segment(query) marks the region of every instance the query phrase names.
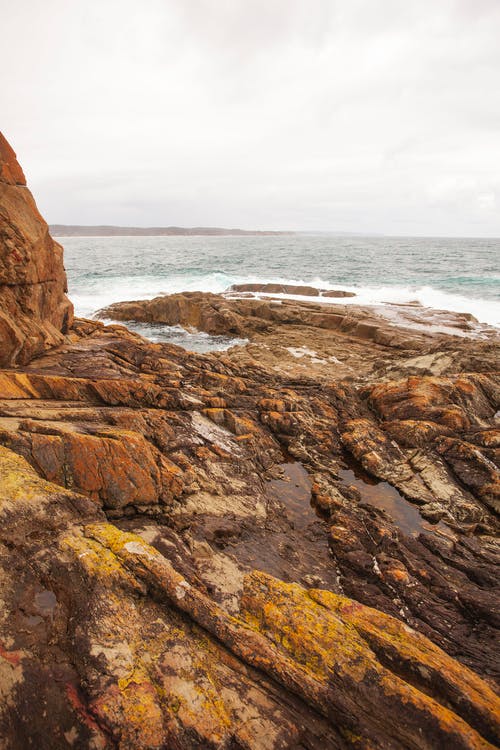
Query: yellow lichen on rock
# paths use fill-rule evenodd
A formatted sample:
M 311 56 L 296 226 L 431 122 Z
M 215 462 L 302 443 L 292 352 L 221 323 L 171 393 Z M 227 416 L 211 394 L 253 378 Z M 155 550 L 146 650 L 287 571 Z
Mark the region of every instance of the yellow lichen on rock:
M 383 653 L 390 662 L 395 672 L 408 677 L 425 692 L 432 695 L 437 684 L 455 710 L 464 713 L 467 718 L 492 737 L 500 737 L 500 699 L 490 687 L 473 672 L 450 657 L 423 635 L 410 628 L 400 621 L 384 613 L 328 591 L 312 589 L 307 592 L 312 599 L 344 619 L 348 619 L 363 638 L 376 653 Z
M 0 446 L 0 485 L 2 489 L 0 496 L 0 510 L 17 501 L 26 505 L 36 495 L 40 502 L 44 503 L 48 501 L 47 495 L 57 489 L 53 484 L 41 478 L 28 463 L 25 459 L 7 448 Z
M 457 747 L 481 748 L 490 746 L 478 732 L 483 732 L 492 739 L 500 735 L 494 709 L 499 704 L 489 687 L 472 673 L 464 674 L 466 684 L 460 685 L 461 666 L 456 673 L 456 663 L 422 635 L 416 634 L 394 618 L 375 611 L 372 618 L 370 609 L 348 599 L 326 591 L 304 589 L 296 584 L 286 584 L 262 573 L 255 572 L 246 577 L 242 611 L 247 621 L 300 664 L 316 679 L 324 683 L 328 692 L 335 690 L 344 697 L 344 705 L 348 711 L 352 701 L 362 700 L 365 707 L 365 718 L 376 724 L 377 714 L 383 706 L 396 708 L 400 717 L 405 717 L 406 726 L 398 730 L 400 738 L 406 737 L 409 742 L 430 725 L 431 735 L 454 738 Z M 421 691 L 394 672 L 384 666 L 386 659 L 390 660 L 391 649 L 409 661 L 434 668 L 434 676 L 448 681 L 443 704 L 431 694 L 431 679 Z M 455 690 L 454 712 L 447 707 Z

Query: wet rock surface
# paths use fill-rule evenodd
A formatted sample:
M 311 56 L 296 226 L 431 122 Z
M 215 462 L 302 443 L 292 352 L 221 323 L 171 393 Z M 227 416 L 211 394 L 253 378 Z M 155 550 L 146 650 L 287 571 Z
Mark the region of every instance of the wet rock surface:
M 273 301 L 233 300 L 198 294 L 160 303 L 193 326 L 212 319 L 223 334 L 232 334 L 233 319 L 251 343 L 225 352 L 199 355 L 168 344 L 154 344 L 120 326 L 76 319 L 60 343 L 21 366 L 0 369 L 0 748 L 27 748 L 221 748 L 489 748 L 500 743 L 498 687 L 498 422 L 498 339 L 490 332 L 483 338 L 452 336 L 426 324 L 418 332 L 360 307 L 346 312 L 349 321 L 330 326 L 334 312 L 314 303 L 273 307 Z

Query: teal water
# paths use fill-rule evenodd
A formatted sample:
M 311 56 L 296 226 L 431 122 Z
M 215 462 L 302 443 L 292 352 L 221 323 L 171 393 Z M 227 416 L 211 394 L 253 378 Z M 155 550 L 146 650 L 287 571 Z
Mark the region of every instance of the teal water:
M 358 296 L 351 301 L 363 304 L 418 301 L 427 307 L 472 313 L 480 322 L 500 326 L 500 239 L 359 237 L 343 237 L 297 234 L 299 235 L 204 237 L 200 236 L 148 237 L 58 238 L 64 247 L 70 294 L 78 315 L 89 317 L 102 307 L 116 301 L 148 298 L 162 294 L 192 290 L 220 292 L 235 283 L 254 282 L 303 283 L 324 288 L 352 290 Z M 170 339 L 174 334 L 181 338 L 185 334 L 156 330 L 156 339 Z

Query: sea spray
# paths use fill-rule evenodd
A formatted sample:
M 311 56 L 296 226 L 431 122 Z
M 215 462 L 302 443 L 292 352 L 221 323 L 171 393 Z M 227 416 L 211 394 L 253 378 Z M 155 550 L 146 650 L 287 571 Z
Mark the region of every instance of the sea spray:
M 417 302 L 427 307 L 471 314 L 482 323 L 500 326 L 499 282 L 500 239 L 374 238 L 342 238 L 325 235 L 291 235 L 279 237 L 145 237 L 63 238 L 70 293 L 77 315 L 91 317 L 99 309 L 115 302 L 187 291 L 223 292 L 233 284 L 252 283 L 305 284 L 325 289 L 339 289 L 355 292 L 355 298 L 326 298 L 321 301 L 333 304 L 376 304 Z

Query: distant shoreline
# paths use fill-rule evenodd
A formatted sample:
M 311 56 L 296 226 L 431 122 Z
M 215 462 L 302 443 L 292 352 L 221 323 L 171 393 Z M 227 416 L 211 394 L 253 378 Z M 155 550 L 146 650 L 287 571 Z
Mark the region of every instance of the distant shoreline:
M 49 228 L 52 235 L 56 237 L 95 237 L 118 236 L 227 236 L 235 235 L 239 236 L 258 235 L 262 236 L 291 235 L 296 233 L 291 231 L 242 230 L 237 228 L 201 227 L 184 228 L 175 226 L 163 227 L 127 227 L 107 225 L 92 226 L 78 225 L 68 225 L 52 224 Z
M 118 236 L 123 237 L 146 236 L 293 236 L 297 237 L 302 235 L 313 236 L 327 236 L 339 238 L 408 239 L 451 240 L 500 240 L 500 237 L 484 235 L 471 235 L 391 234 L 375 232 L 363 232 L 328 230 L 247 230 L 236 228 L 204 227 L 128 227 L 109 225 L 74 225 L 50 224 L 49 229 L 52 236 L 61 238 L 66 237 L 111 237 Z

